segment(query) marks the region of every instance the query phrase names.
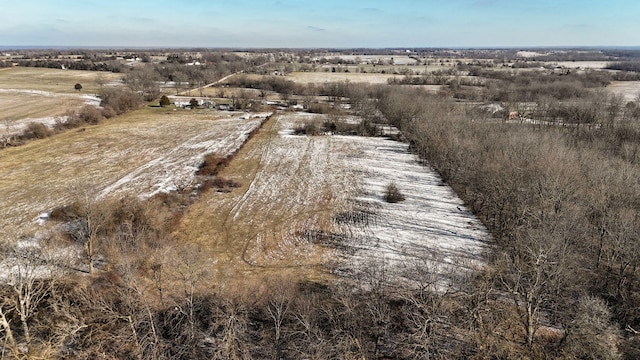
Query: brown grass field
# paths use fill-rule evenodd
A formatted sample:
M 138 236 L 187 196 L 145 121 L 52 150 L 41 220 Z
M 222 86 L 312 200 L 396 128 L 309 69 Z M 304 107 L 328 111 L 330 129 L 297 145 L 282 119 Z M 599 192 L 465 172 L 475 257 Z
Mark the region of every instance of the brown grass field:
M 623 96 L 626 101 L 637 101 L 637 99 L 640 99 L 640 81 L 614 81 L 609 85 L 607 87 L 608 90 L 617 95 Z
M 6 235 L 12 229 L 18 233 L 32 233 L 41 229 L 33 221 L 39 214 L 71 201 L 78 194 L 76 188 L 86 189 L 92 194 L 151 194 L 162 189 L 185 185 L 201 161 L 203 155 L 214 151 L 222 154 L 232 151 L 243 142 L 245 135 L 259 124 L 259 120 L 241 120 L 238 115 L 230 118 L 228 113 L 219 113 L 208 111 L 172 111 L 160 108 L 146 108 L 96 125 L 77 130 L 72 130 L 45 139 L 32 141 L 22 146 L 4 149 L 0 153 L 0 206 L 3 210 L 0 225 Z
M 64 115 L 67 111 L 81 106 L 84 102 L 80 97 L 74 96 L 50 96 L 30 93 L 18 92 L 0 92 L 0 108 L 2 108 L 0 115 L 0 122 L 12 122 L 18 120 L 32 118 L 54 117 Z M 0 127 L 0 134 L 3 132 Z
M 99 90 L 100 82 L 109 83 L 119 80 L 122 75 L 104 72 L 81 71 L 39 68 L 30 68 L 14 67 L 0 70 L 0 106 L 3 110 L 0 114 L 0 137 L 5 133 L 13 133 L 15 129 L 9 129 L 10 125 L 23 120 L 52 118 L 60 116 L 83 105 L 87 100 L 86 95 L 94 95 Z M 80 83 L 83 87 L 80 93 L 73 88 L 76 83 Z
M 329 250 L 306 240 L 302 234 L 311 231 L 332 231 L 331 215 L 347 206 L 347 199 L 354 187 L 354 173 L 348 169 L 341 167 L 341 158 L 353 150 L 349 145 L 326 136 L 313 137 L 281 135 L 281 131 L 312 117 L 292 113 L 273 116 L 261 130 L 236 156 L 229 167 L 223 170 L 220 176 L 240 182 L 243 186 L 228 193 L 206 192 L 190 209 L 184 217 L 178 235 L 185 241 L 197 243 L 210 252 L 210 257 L 214 259 L 218 279 L 247 279 L 253 276 L 264 276 L 270 272 L 288 272 L 299 278 L 318 278 L 326 275 L 324 267 L 329 259 Z
M 42 68 L 35 68 L 13 67 L 0 71 L 0 89 L 39 90 L 54 93 L 58 93 L 75 94 L 79 92 L 74 89 L 75 83 L 80 83 L 83 87 L 81 91 L 82 94 L 95 94 L 98 90 L 100 81 L 107 83 L 119 80 L 123 75 L 107 72 L 69 70 Z

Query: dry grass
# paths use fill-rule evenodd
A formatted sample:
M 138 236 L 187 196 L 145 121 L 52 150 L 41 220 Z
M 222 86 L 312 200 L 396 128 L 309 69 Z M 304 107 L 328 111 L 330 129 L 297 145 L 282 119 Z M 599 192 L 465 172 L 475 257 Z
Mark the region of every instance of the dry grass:
M 242 134 L 259 124 L 259 120 L 243 120 L 227 117 L 219 119 L 217 113 L 209 111 L 169 111 L 159 108 L 147 108 L 110 120 L 99 125 L 69 131 L 46 139 L 33 141 L 23 146 L 2 150 L 0 158 L 0 206 L 3 210 L 0 220 L 0 228 L 5 229 L 10 227 L 21 233 L 38 230 L 32 219 L 42 212 L 48 211 L 69 201 L 74 194 L 73 186 L 89 188 L 91 193 L 116 193 L 131 192 L 135 194 L 149 193 L 184 182 L 190 173 L 194 172 L 203 154 L 215 151 L 221 152 L 228 151 L 243 141 Z
M 35 68 L 13 67 L 0 72 L 0 89 L 12 89 L 45 91 L 55 93 L 78 93 L 74 88 L 75 83 L 80 83 L 83 87 L 81 93 L 86 94 L 94 94 L 99 90 L 98 79 L 103 79 L 106 83 L 119 80 L 123 75 L 105 72 L 52 69 L 44 68 Z
M 37 94 L 21 93 L 16 92 L 6 93 L 0 92 L 0 108 L 2 108 L 0 115 L 0 122 L 11 122 L 22 119 L 31 118 L 54 117 L 63 115 L 70 109 L 74 109 L 80 107 L 84 102 L 80 97 L 55 97 Z M 0 134 L 3 132 L 0 127 Z
M 235 157 L 230 166 L 221 172 L 219 176 L 239 182 L 243 185 L 229 193 L 208 192 L 203 195 L 184 217 L 178 234 L 184 241 L 195 242 L 210 250 L 220 279 L 224 281 L 264 276 L 270 272 L 294 272 L 297 277 L 316 278 L 325 274 L 322 266 L 327 260 L 328 250 L 307 241 L 302 235 L 307 231 L 332 231 L 331 214 L 343 207 L 354 181 L 347 169 L 336 170 L 336 157 L 344 156 L 350 149 L 348 145 L 328 137 L 283 136 L 277 132 L 291 127 L 298 114 L 276 115 L 263 128 Z
M 0 114 L 0 136 L 19 133 L 24 126 L 23 122 L 34 121 L 45 122 L 80 107 L 88 100 L 82 97 L 86 95 L 94 95 L 99 89 L 99 81 L 107 83 L 118 80 L 122 75 L 103 72 L 81 71 L 40 68 L 30 68 L 14 67 L 3 69 L 0 73 L 0 106 L 3 110 Z M 83 88 L 81 92 L 76 91 L 73 86 L 77 83 L 82 84 Z

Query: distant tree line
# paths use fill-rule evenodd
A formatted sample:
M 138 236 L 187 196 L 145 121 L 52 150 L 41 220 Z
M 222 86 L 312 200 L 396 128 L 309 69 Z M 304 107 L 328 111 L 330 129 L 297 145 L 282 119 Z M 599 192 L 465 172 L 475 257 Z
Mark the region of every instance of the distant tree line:
M 73 70 L 107 71 L 110 72 L 119 73 L 125 71 L 126 67 L 127 66 L 118 61 L 98 62 L 84 60 L 78 61 L 61 60 L 53 59 L 49 59 L 47 60 L 21 60 L 17 61 L 18 66 L 29 67 L 54 68 L 58 69 L 63 68 Z
M 624 62 L 618 62 L 610 63 L 607 67 L 607 69 L 624 71 L 633 72 L 640 72 L 640 61 L 626 61 Z

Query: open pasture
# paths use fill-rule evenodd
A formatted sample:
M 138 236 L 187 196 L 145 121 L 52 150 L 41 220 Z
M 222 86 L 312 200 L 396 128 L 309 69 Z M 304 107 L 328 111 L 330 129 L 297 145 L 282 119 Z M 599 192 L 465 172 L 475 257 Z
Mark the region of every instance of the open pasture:
M 67 96 L 58 94 L 54 95 L 45 95 L 37 93 L 24 91 L 6 91 L 0 90 L 0 106 L 3 110 L 0 114 L 0 137 L 7 135 L 19 133 L 27 123 L 33 121 L 46 122 L 45 118 L 52 121 L 57 117 L 62 116 L 71 109 L 78 108 L 88 101 L 90 97 L 84 98 L 75 95 Z
M 69 111 L 77 109 L 85 104 L 99 105 L 100 101 L 95 95 L 101 85 L 111 84 L 120 80 L 120 75 L 111 73 L 41 68 L 28 68 L 14 67 L 0 70 L 0 106 L 3 110 L 0 114 L 0 137 L 21 133 L 28 122 L 38 122 L 50 125 L 54 122 L 54 118 L 62 116 Z M 78 83 L 82 85 L 82 90 L 78 91 L 73 88 Z
M 317 116 L 305 114 L 279 114 L 271 118 L 262 129 L 234 158 L 230 166 L 222 171 L 219 176 L 241 183 L 241 187 L 228 193 L 218 192 L 205 192 L 184 217 L 178 235 L 186 241 L 195 242 L 210 251 L 220 278 L 240 277 L 244 278 L 253 274 L 260 276 L 269 271 L 293 270 L 300 276 L 315 277 L 325 261 L 326 251 L 321 247 L 305 240 L 303 234 L 308 231 L 318 231 L 330 228 L 330 219 L 333 212 L 345 204 L 348 194 L 346 186 L 351 186 L 350 173 L 341 171 L 339 158 L 351 148 L 335 142 L 331 137 L 288 136 L 286 130 L 294 127 L 294 123 L 310 120 Z
M 33 220 L 40 214 L 71 201 L 78 196 L 77 189 L 83 189 L 93 196 L 126 195 L 148 197 L 160 191 L 168 191 L 189 185 L 204 155 L 214 152 L 222 156 L 232 152 L 243 144 L 248 134 L 259 125 L 266 114 L 250 119 L 240 119 L 242 113 L 220 113 L 209 111 L 169 111 L 159 108 L 148 108 L 133 112 L 98 125 L 70 131 L 45 139 L 34 141 L 22 146 L 3 150 L 0 156 L 0 207 L 3 211 L 0 221 L 0 228 L 7 229 L 12 228 L 22 233 L 38 230 Z
M 79 93 L 84 94 L 94 94 L 98 91 L 101 84 L 106 85 L 120 80 L 123 75 L 107 72 L 69 70 L 42 68 L 34 68 L 14 67 L 0 71 L 0 89 L 37 90 L 43 92 L 73 94 Z M 75 83 L 79 83 L 83 86 L 80 92 L 74 89 Z
M 640 81 L 614 81 L 606 87 L 611 93 L 622 96 L 626 101 L 637 101 L 640 97 Z
M 221 172 L 219 176 L 239 182 L 243 186 L 228 193 L 210 192 L 203 194 L 184 217 L 178 233 L 183 240 L 197 243 L 209 251 L 221 283 L 243 279 L 278 271 L 293 271 L 298 277 L 315 278 L 326 275 L 326 268 L 349 274 L 365 271 L 368 263 L 376 262 L 395 276 L 403 276 L 403 272 L 418 261 L 442 272 L 450 272 L 455 261 L 466 261 L 467 266 L 478 262 L 488 236 L 483 227 L 431 170 L 417 163 L 404 144 L 381 138 L 367 138 L 347 136 L 293 136 L 291 130 L 304 123 L 325 121 L 324 116 L 299 113 L 287 113 L 274 116 L 263 128 L 235 157 L 230 166 Z M 389 204 L 381 200 L 386 182 L 396 181 L 408 197 L 404 204 Z M 371 215 L 371 223 L 344 221 L 345 217 L 358 220 L 363 212 Z

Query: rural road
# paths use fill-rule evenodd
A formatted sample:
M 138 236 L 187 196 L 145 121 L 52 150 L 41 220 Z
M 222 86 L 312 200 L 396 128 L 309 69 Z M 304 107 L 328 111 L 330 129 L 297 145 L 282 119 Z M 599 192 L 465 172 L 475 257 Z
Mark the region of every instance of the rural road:
M 208 84 L 195 88 L 186 90 L 181 92 L 176 95 L 180 96 L 184 96 L 186 92 L 189 95 L 191 91 L 198 91 L 205 88 L 221 83 L 234 76 L 245 72 L 242 70 L 228 75 L 220 79 Z M 262 67 L 268 64 L 269 64 L 269 62 L 256 66 L 258 68 Z
M 239 71 L 226 76 L 220 79 L 208 84 L 206 84 L 200 87 L 185 90 L 177 94 L 179 95 L 176 96 L 185 96 L 185 93 L 187 94 L 186 96 L 190 96 L 191 91 L 198 91 L 205 88 L 212 86 L 227 80 L 229 78 L 236 75 L 243 73 L 245 71 Z

